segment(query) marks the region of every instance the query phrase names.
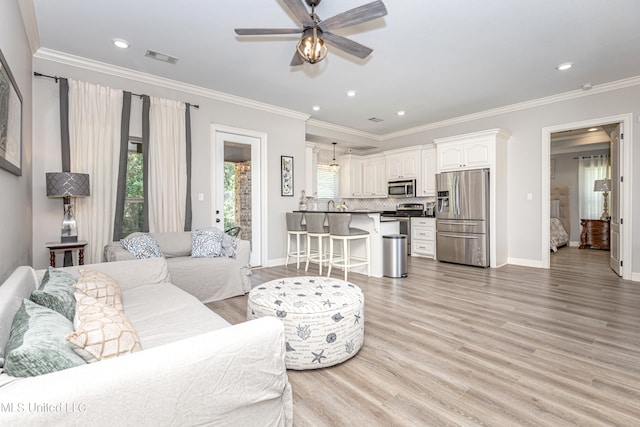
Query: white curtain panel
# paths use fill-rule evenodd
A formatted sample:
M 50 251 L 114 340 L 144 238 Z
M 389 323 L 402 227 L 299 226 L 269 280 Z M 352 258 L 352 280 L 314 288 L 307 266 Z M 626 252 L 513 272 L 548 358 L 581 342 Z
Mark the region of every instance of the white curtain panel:
M 112 241 L 116 199 L 118 164 L 118 155 L 120 147 L 120 132 L 123 98 L 123 91 L 113 89 L 103 86 L 69 79 L 69 119 L 70 141 L 70 162 L 71 172 L 88 173 L 90 177 L 91 196 L 73 199 L 79 239 L 89 241 L 86 252 L 86 263 L 102 262 L 103 246 Z
M 594 192 L 594 185 L 596 180 L 609 178 L 609 159 L 607 155 L 598 155 L 600 156 L 580 157 L 579 162 L 578 173 L 580 201 L 579 202 L 579 214 L 581 219 L 599 219 L 603 212 L 603 192 Z
M 185 104 L 181 102 L 153 97 L 150 97 L 149 119 L 150 123 L 149 144 L 149 232 L 166 232 L 183 231 L 185 224 L 185 210 L 187 186 L 186 151 Z

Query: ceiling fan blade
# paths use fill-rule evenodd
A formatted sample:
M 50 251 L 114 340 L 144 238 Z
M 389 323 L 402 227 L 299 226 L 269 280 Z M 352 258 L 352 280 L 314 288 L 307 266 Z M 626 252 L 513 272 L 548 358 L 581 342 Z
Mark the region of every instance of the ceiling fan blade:
M 290 64 L 290 66 L 298 66 L 303 64 L 304 62 L 303 58 L 299 55 L 298 51 L 296 50 Z
M 312 27 L 314 24 L 309 12 L 303 2 L 303 0 L 282 0 L 289 9 L 302 24 L 305 27 Z
M 387 15 L 387 10 L 384 4 L 381 0 L 375 1 L 339 14 L 320 22 L 319 27 L 324 31 L 331 31 L 365 22 Z
M 298 34 L 303 32 L 303 29 L 281 29 L 269 28 L 265 29 L 253 28 L 237 28 L 235 30 L 236 34 L 241 35 L 266 35 L 289 34 Z
M 335 34 L 330 32 L 324 32 L 323 37 L 326 43 L 339 49 L 349 54 L 353 55 L 362 59 L 366 58 L 373 50 L 365 46 L 344 37 Z

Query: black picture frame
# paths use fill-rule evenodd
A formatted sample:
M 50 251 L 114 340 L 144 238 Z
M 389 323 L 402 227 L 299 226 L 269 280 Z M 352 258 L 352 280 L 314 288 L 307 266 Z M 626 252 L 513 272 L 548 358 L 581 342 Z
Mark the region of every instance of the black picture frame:
M 294 160 L 293 156 L 281 156 L 281 196 L 288 197 L 294 197 Z
M 0 168 L 4 169 L 13 174 L 18 176 L 22 176 L 22 97 L 18 87 L 5 58 L 0 49 Z

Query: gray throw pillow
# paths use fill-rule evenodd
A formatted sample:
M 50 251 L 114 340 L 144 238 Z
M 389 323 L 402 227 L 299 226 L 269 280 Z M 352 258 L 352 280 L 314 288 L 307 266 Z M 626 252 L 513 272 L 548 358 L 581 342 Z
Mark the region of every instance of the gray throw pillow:
M 211 228 L 199 229 L 192 232 L 192 249 L 191 258 L 218 257 L 222 255 L 222 245 L 224 232 L 214 227 Z
M 121 245 L 128 251 L 135 255 L 137 259 L 142 259 L 163 257 L 163 254 L 157 242 L 147 233 L 128 238 L 121 239 Z
M 65 338 L 66 334 L 73 332 L 73 323 L 57 312 L 25 299 L 13 319 L 9 340 L 7 344 L 5 362 L 3 370 L 9 375 L 16 377 L 24 377 L 35 376 L 83 365 L 86 363 L 79 355 L 74 352 Z
M 74 319 L 76 302 L 74 296 L 74 285 L 77 280 L 74 276 L 64 271 L 50 267 L 46 271 L 44 275 L 39 289 L 33 291 L 30 297 L 31 301 L 55 311 L 63 315 L 72 322 Z
M 236 258 L 236 253 L 238 240 L 236 237 L 228 235 L 229 234 L 224 233 L 222 243 L 222 256 L 232 258 Z

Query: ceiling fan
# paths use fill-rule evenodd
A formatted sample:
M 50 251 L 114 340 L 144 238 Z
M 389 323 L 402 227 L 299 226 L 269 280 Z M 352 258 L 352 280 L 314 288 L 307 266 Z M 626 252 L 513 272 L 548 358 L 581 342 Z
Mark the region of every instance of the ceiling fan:
M 383 2 L 379 0 L 357 7 L 334 16 L 325 20 L 320 20 L 315 13 L 315 8 L 322 0 L 282 0 L 300 22 L 303 28 L 293 29 L 282 29 L 236 28 L 235 32 L 239 35 L 273 35 L 302 33 L 302 37 L 297 45 L 296 51 L 290 65 L 295 66 L 303 64 L 305 61 L 314 64 L 325 58 L 328 51 L 327 44 L 362 59 L 366 58 L 372 51 L 372 49 L 346 38 L 333 33 L 331 31 L 366 22 L 386 15 L 387 11 Z M 312 8 L 310 13 L 305 6 L 304 2 Z

